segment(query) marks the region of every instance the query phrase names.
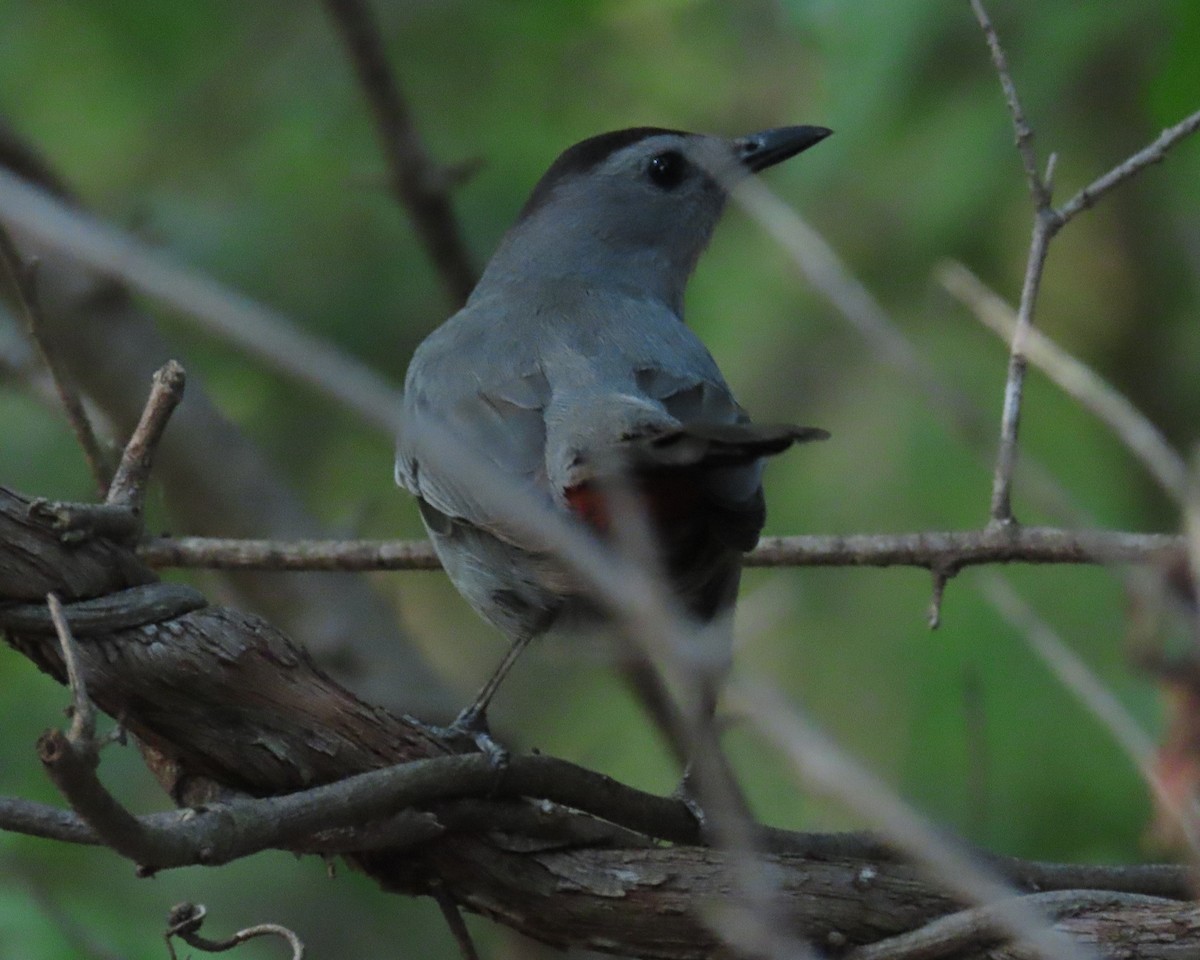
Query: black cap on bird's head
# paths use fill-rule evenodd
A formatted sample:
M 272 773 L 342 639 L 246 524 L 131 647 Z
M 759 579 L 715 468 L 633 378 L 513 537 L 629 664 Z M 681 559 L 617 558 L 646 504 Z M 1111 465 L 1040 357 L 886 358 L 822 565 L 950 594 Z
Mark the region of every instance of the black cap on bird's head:
M 721 214 L 730 189 L 741 180 L 795 156 L 830 135 L 825 127 L 794 126 L 769 129 L 731 140 L 659 127 L 639 127 L 599 134 L 565 149 L 540 178 L 483 277 L 489 285 L 534 279 L 575 277 L 593 287 L 610 286 L 660 298 L 680 310 L 684 287 Z
M 642 126 L 603 133 L 578 142 L 562 152 L 538 181 L 517 218 L 524 219 L 540 207 L 561 183 L 571 179 L 582 177 L 604 166 L 614 155 L 640 144 L 676 137 L 684 144 L 721 143 L 718 138 L 667 128 Z M 818 126 L 790 126 L 769 129 L 724 142 L 732 149 L 732 156 L 725 158 L 710 150 L 710 162 L 719 164 L 722 159 L 732 159 L 735 163 L 733 170 L 724 172 L 733 180 L 739 172 L 757 173 L 799 154 L 831 135 L 831 129 Z M 689 164 L 684 152 L 665 143 L 664 149 L 647 157 L 644 173 L 649 181 L 664 189 L 672 189 L 687 176 Z M 697 165 L 696 172 L 712 175 L 723 171 L 706 170 Z

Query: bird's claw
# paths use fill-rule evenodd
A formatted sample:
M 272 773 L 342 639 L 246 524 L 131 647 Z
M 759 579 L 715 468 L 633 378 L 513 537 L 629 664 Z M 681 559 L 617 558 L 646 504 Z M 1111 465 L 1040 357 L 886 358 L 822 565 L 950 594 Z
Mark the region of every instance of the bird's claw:
M 487 757 L 491 766 L 498 771 L 505 768 L 509 761 L 509 752 L 492 737 L 485 713 L 472 705 L 463 710 L 449 725 L 444 726 L 427 723 L 407 714 L 404 719 L 432 737 L 444 741 L 453 746 L 463 746 L 469 744 Z

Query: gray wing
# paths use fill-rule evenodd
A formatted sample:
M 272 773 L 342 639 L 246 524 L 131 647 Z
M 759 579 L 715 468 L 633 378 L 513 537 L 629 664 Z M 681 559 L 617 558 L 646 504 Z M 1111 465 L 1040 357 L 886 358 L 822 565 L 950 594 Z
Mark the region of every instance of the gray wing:
M 472 342 L 456 343 L 456 338 L 442 335 L 445 324 L 418 349 L 406 379 L 405 400 L 396 459 L 396 481 L 435 510 L 447 516 L 461 519 L 508 540 L 504 523 L 476 492 L 487 485 L 491 473 L 524 487 L 545 491 L 545 434 L 544 411 L 550 397 L 549 384 L 537 363 L 494 362 L 503 350 L 474 350 Z M 454 457 L 456 450 L 466 451 L 471 462 L 464 465 Z
M 559 502 L 555 492 L 568 483 L 580 458 L 633 435 L 674 428 L 688 421 L 734 422 L 745 419 L 708 352 L 690 330 L 669 310 L 634 300 L 565 296 L 554 315 L 481 301 L 459 312 L 428 337 L 416 351 L 408 372 L 395 475 L 399 484 L 444 513 L 501 533 L 504 523 L 485 508 L 473 487 L 435 466 L 437 444 L 461 443 L 491 471 L 543 494 L 548 503 Z

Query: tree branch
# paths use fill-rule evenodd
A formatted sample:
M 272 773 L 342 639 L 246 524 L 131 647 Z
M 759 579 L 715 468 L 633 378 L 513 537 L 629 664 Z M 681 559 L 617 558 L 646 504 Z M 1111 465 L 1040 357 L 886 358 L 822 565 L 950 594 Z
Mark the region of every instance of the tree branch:
M 682 842 L 696 826 L 680 801 L 650 797 L 546 757 L 517 757 L 498 783 L 481 756 L 437 756 L 439 745 L 397 717 L 357 700 L 314 668 L 301 651 L 262 621 L 211 605 L 159 623 L 78 638 L 80 665 L 93 703 L 121 720 L 141 742 L 154 771 L 174 798 L 203 805 L 189 811 L 136 818 L 129 852 L 175 856 L 193 852 L 214 863 L 264 840 L 297 849 L 335 849 L 311 834 L 345 816 L 362 834 L 325 840 L 365 843 L 350 859 L 388 889 L 419 894 L 434 879 L 453 901 L 548 942 L 684 960 L 710 955 L 717 945 L 705 919 L 704 904 L 728 898 L 729 862 L 723 853 Z M 907 864 L 879 851 L 878 841 L 832 840 L 766 831 L 761 838 L 777 889 L 780 921 L 790 934 L 818 943 L 863 944 L 918 927 L 959 907 Z M 27 502 L 0 490 L 0 602 L 29 601 L 49 585 L 64 597 L 68 618 L 83 586 L 92 597 L 149 576 L 120 545 L 89 541 L 69 548 L 45 526 L 27 521 Z M 524 796 L 558 796 L 557 839 L 522 843 L 490 833 L 433 832 L 427 820 L 396 834 L 396 845 L 380 847 L 366 830 L 371 816 L 388 818 L 410 803 L 428 803 L 435 818 L 452 789 L 479 795 L 492 789 Z M 1095 881 L 1186 891 L 1186 870 L 1108 867 Z M 9 630 L 9 642 L 55 676 L 64 677 L 61 653 L 52 633 Z M 993 859 L 992 865 L 1023 888 L 1078 881 L 1072 869 Z M 573 808 L 603 805 L 609 815 L 637 825 L 637 842 L 624 842 L 627 832 L 570 825 L 598 823 Z M 42 833 L 77 831 L 38 810 L 10 810 L 8 821 L 37 822 Z M 642 830 L 679 837 L 672 847 L 648 845 Z M 170 835 L 166 849 L 141 846 L 148 833 Z M 468 816 L 465 822 L 488 829 L 489 819 Z M 365 805 L 348 814 L 346 802 Z
M 100 496 L 106 496 L 111 476 L 111 466 L 86 412 L 78 389 L 55 354 L 46 335 L 46 323 L 41 311 L 36 282 L 36 261 L 25 262 L 6 228 L 0 222 L 0 286 L 7 286 L 23 317 L 25 327 L 51 377 L 63 411 L 84 455 Z
M 392 189 L 411 217 L 418 236 L 429 255 L 455 307 L 465 302 L 477 280 L 451 204 L 450 189 L 455 179 L 449 170 L 436 166 L 422 142 L 386 55 L 378 27 L 367 0 L 325 0 L 325 6 L 343 38 L 372 114 L 389 171 Z
M 971 566 L 1001 563 L 1058 564 L 1107 564 L 1122 563 L 1159 564 L 1184 552 L 1183 538 L 1177 535 L 1112 531 L 1079 531 L 1042 527 L 1022 527 L 1010 530 L 995 529 L 898 534 L 802 535 L 763 538 L 758 547 L 745 558 L 749 567 L 826 566 L 908 566 L 954 573 Z M 241 540 L 197 537 L 160 537 L 145 541 L 136 547 L 141 560 L 156 568 L 359 571 L 370 570 L 437 570 L 441 567 L 429 541 L 310 540 L 300 541 Z

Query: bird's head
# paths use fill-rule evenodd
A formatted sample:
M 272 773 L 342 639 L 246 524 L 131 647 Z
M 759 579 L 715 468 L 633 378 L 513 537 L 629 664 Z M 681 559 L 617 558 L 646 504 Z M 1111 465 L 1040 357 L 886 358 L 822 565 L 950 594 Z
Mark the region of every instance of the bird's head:
M 798 154 L 827 137 L 832 132 L 823 127 L 797 126 L 770 129 L 734 139 L 643 126 L 602 134 L 565 149 L 539 180 L 485 275 L 485 279 L 580 277 L 586 283 L 627 287 L 672 301 L 681 299 L 683 289 L 721 214 L 728 192 L 740 180 Z

